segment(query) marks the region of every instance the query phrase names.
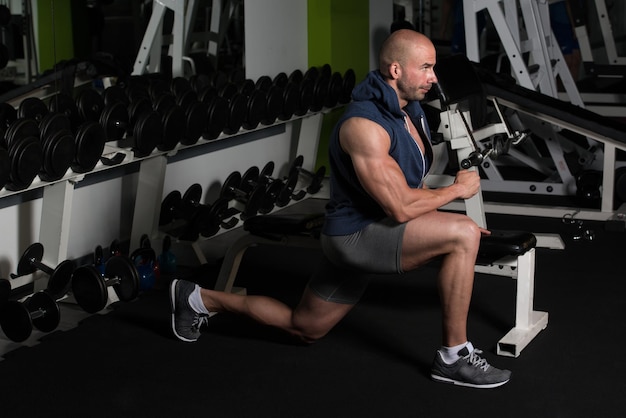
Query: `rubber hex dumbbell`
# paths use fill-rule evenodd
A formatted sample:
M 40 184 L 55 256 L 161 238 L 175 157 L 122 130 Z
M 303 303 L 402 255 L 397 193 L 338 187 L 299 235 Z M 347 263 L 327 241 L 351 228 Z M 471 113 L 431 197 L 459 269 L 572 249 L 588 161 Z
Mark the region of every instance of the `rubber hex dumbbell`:
M 42 262 L 44 251 L 44 246 L 40 243 L 33 243 L 24 251 L 18 262 L 16 274 L 11 274 L 12 279 L 37 272 L 41 271 L 48 275 L 48 280 L 46 290 L 55 300 L 61 298 L 68 292 L 75 267 L 75 263 L 71 260 L 65 260 L 58 264 L 54 269 L 50 267 Z
M 315 194 L 321 189 L 323 180 L 325 176 L 326 170 L 325 166 L 321 166 L 315 173 L 310 172 L 302 167 L 303 161 L 303 156 L 298 156 L 293 162 L 290 168 L 290 172 L 296 172 L 300 178 L 304 178 L 307 184 L 306 188 L 306 192 L 310 194 Z
M 39 136 L 39 128 L 37 123 L 34 119 L 24 118 L 17 118 L 9 126 L 4 136 L 11 164 L 11 172 L 9 176 L 9 180 L 5 186 L 9 190 L 23 190 L 31 185 L 35 177 L 39 174 L 43 161 L 43 150 Z
M 40 291 L 35 293 L 29 297 L 23 302 L 8 300 L 8 295 L 10 295 L 10 283 L 5 279 L 0 279 L 2 283 L 2 301 L 0 301 L 0 326 L 7 337 L 14 342 L 22 342 L 28 339 L 31 335 L 34 328 L 44 332 L 50 332 L 56 329 L 60 322 L 60 309 L 55 299 L 48 292 Z M 8 284 L 9 293 L 7 295 L 7 282 Z
M 74 160 L 76 155 L 76 145 L 72 130 L 72 121 L 63 113 L 50 111 L 39 121 L 40 139 L 43 151 L 43 161 L 39 176 L 44 181 L 54 181 L 58 180 L 64 176 Z
M 237 171 L 233 171 L 227 178 L 221 188 L 220 197 L 235 203 L 233 208 L 240 212 L 240 219 L 244 220 L 257 214 L 265 198 L 265 187 L 256 187 L 252 190 L 246 190 L 241 188 L 242 183 L 242 175 Z
M 170 224 L 176 220 L 181 219 L 186 222 L 179 228 L 180 232 L 172 231 L 172 235 L 176 236 L 180 239 L 186 241 L 194 241 L 198 239 L 200 235 L 207 237 L 211 236 L 217 233 L 220 228 L 229 229 L 233 227 L 238 223 L 238 219 L 233 216 L 238 212 L 235 210 L 230 210 L 227 199 L 219 199 L 211 205 L 207 205 L 201 204 L 202 188 L 199 184 L 195 183 L 188 188 L 183 195 L 178 191 L 173 191 L 168 194 L 161 204 L 161 210 L 159 220 L 159 226 L 164 226 Z
M 264 188 L 265 190 L 264 197 L 261 202 L 258 212 L 262 214 L 266 214 L 272 211 L 275 205 L 279 195 L 283 192 L 286 182 L 273 178 L 272 174 L 274 170 L 274 163 L 270 161 L 260 170 L 255 166 L 246 171 L 242 177 L 240 188 L 244 191 L 249 193 L 253 192 L 256 188 Z
M 72 277 L 72 293 L 78 305 L 84 310 L 89 313 L 94 313 L 100 311 L 105 308 L 108 300 L 108 288 L 112 287 L 120 301 L 124 302 L 133 300 L 138 296 L 139 290 L 139 275 L 135 267 L 129 258 L 123 255 L 116 255 L 109 258 L 104 264 L 103 274 L 94 264 L 81 266 L 76 269 Z

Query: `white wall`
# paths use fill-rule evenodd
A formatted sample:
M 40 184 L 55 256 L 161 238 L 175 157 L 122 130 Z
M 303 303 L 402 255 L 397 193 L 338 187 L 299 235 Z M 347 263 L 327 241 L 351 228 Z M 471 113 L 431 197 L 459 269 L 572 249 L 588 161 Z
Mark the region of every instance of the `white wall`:
M 245 0 L 244 5 L 245 55 L 246 77 L 254 79 L 266 74 L 272 77 L 282 71 L 289 74 L 296 69 L 304 70 L 308 69 L 307 8 L 307 0 Z
M 377 69 L 378 67 L 378 54 L 383 41 L 389 34 L 391 24 L 393 20 L 393 0 L 370 0 L 369 3 L 370 40 L 370 70 Z

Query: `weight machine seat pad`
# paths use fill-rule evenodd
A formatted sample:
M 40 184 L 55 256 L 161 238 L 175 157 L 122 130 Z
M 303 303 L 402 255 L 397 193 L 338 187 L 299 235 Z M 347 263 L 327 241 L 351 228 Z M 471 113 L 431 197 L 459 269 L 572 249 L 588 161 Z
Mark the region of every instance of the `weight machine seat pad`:
M 483 83 L 486 95 L 510 101 L 530 110 L 539 115 L 543 114 L 593 132 L 622 144 L 626 146 L 626 129 L 622 123 L 575 105 L 521 86 L 515 83 L 512 79 L 488 70 L 475 64 L 480 78 Z
M 245 220 L 243 225 L 244 229 L 252 234 L 267 237 L 277 237 L 287 235 L 308 235 L 318 237 L 324 221 L 324 213 L 297 213 L 283 214 L 278 213 L 274 214 L 253 216 Z
M 482 235 L 477 258 L 477 264 L 490 264 L 499 259 L 508 256 L 520 256 L 536 246 L 537 242 L 536 236 L 531 232 L 511 230 L 491 230 L 491 235 Z

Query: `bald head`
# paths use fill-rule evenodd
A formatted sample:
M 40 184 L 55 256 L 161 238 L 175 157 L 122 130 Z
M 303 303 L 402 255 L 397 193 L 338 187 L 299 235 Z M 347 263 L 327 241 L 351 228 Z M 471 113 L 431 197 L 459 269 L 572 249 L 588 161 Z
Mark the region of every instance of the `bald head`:
M 420 50 L 434 50 L 434 46 L 429 38 L 420 33 L 410 29 L 402 29 L 394 32 L 384 41 L 380 51 L 379 60 L 379 69 L 384 76 L 388 76 L 388 68 L 392 63 L 397 62 L 404 66 L 406 61 L 420 52 Z

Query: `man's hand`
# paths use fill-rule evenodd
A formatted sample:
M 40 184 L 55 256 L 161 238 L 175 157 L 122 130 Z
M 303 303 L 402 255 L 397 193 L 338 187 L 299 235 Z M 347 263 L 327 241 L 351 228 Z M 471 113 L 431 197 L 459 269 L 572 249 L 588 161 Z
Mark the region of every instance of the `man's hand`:
M 470 198 L 476 194 L 480 189 L 480 176 L 476 170 L 459 170 L 456 175 L 454 183 L 457 185 L 462 186 L 461 193 L 458 198 L 466 199 Z

